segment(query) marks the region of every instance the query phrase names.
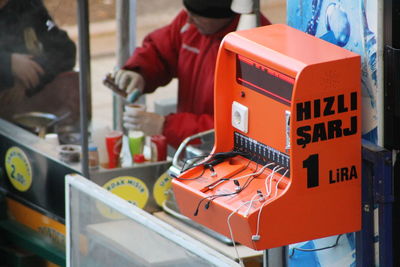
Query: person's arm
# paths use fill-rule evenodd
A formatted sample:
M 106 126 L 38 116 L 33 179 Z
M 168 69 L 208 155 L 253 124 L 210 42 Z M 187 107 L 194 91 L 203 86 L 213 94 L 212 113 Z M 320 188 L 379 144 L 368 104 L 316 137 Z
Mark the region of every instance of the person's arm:
M 5 52 L 0 52 L 0 62 L 2 62 L 0 69 L 0 90 L 11 88 L 15 85 L 17 79 L 24 88 L 34 88 L 39 84 L 41 75 L 43 75 L 44 71 L 38 63 L 34 61 L 32 55 L 15 53 Z
M 144 93 L 153 92 L 157 87 L 166 85 L 170 82 L 172 78 L 176 77 L 177 65 L 181 41 L 180 30 L 186 22 L 186 14 L 182 11 L 170 24 L 151 33 L 145 38 L 141 47 L 136 48 L 132 56 L 128 60 L 123 68 L 140 73 L 144 77 L 145 83 Z
M 176 148 L 181 144 L 184 139 L 195 134 L 214 128 L 214 121 L 212 115 L 204 114 L 198 115 L 190 113 L 177 113 L 175 114 L 171 114 L 165 117 L 164 127 L 162 133 L 166 138 L 168 144 Z
M 35 57 L 34 60 L 40 64 L 46 73 L 42 78 L 42 83 L 46 83 L 52 80 L 59 73 L 72 70 L 75 65 L 76 59 L 76 47 L 73 41 L 68 37 L 67 33 L 59 28 L 52 19 L 44 5 L 40 1 L 35 4 L 35 10 L 32 14 L 36 17 L 32 19 L 34 24 L 33 26 L 40 42 L 43 46 L 41 55 Z

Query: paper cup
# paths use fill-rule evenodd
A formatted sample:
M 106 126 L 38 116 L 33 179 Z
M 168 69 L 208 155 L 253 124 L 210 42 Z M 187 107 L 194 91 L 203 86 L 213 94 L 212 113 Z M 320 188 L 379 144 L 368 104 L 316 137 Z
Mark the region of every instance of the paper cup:
M 142 104 L 129 104 L 125 105 L 125 111 L 132 111 L 136 110 L 140 111 L 144 111 L 146 110 L 146 106 Z

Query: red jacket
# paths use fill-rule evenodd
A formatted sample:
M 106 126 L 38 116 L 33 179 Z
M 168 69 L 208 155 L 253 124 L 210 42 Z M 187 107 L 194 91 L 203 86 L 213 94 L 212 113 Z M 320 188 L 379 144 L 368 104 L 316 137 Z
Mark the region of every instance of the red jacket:
M 235 30 L 239 19 L 239 15 L 224 29 L 213 35 L 203 35 L 198 32 L 195 26 L 188 23 L 186 11 L 181 11 L 170 24 L 151 33 L 144 39 L 142 46 L 136 49 L 123 68 L 133 70 L 143 75 L 146 83 L 144 91 L 148 93 L 153 92 L 157 87 L 167 85 L 175 76 L 179 80 L 177 113 L 167 115 L 162 133 L 167 139 L 168 144 L 177 147 L 188 136 L 213 128 L 213 96 L 214 74 L 216 59 L 220 43 L 226 34 Z M 262 25 L 271 24 L 266 18 L 262 16 Z

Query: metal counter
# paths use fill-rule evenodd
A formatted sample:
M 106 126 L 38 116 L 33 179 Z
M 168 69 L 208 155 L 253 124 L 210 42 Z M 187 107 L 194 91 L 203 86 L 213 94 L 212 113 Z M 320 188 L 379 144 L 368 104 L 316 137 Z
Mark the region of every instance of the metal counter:
M 81 163 L 68 164 L 60 160 L 56 145 L 49 143 L 35 135 L 15 125 L 0 119 L 0 157 L 2 160 L 0 170 L 0 190 L 5 192 L 7 196 L 45 215 L 64 224 L 65 212 L 65 176 L 72 173 L 81 174 Z M 166 172 L 171 163 L 168 161 L 137 164 L 127 168 L 105 169 L 101 167 L 97 170 L 90 172 L 91 180 L 101 186 L 105 185 L 107 182 L 117 177 L 129 177 L 143 182 L 147 189 L 148 195 L 148 200 L 143 208 L 150 212 L 156 211 L 160 209 L 156 203 L 153 196 L 153 186 L 159 176 Z M 11 177 L 14 172 L 18 175 L 19 172 L 24 176 L 24 168 L 30 168 L 30 174 L 27 180 L 32 184 L 29 187 L 21 189 L 11 183 Z M 13 153 L 22 155 L 22 160 L 19 158 L 10 160 L 10 151 L 16 151 L 21 153 Z M 22 168 L 17 166 L 22 162 Z M 7 175 L 7 166 L 8 165 L 9 172 Z M 12 169 L 10 174 L 10 164 Z

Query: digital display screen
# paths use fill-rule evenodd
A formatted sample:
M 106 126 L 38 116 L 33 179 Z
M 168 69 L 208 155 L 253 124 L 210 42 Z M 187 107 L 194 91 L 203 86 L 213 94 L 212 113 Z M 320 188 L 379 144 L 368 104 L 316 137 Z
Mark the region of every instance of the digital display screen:
M 237 71 L 236 76 L 237 82 L 241 85 L 258 92 L 275 100 L 286 105 L 290 106 L 292 97 L 293 86 L 295 79 L 271 68 L 265 66 L 255 62 L 247 58 L 237 54 L 237 65 L 236 63 Z

